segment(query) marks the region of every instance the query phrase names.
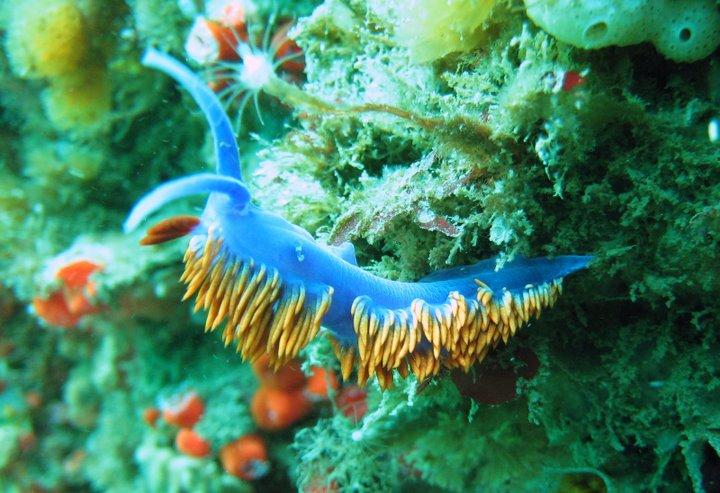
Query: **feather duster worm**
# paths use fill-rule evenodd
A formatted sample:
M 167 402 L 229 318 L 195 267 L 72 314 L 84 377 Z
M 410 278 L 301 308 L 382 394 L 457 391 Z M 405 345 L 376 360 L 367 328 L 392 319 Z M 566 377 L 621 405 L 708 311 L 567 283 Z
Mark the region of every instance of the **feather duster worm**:
M 485 357 L 488 351 L 554 304 L 561 291 L 562 277 L 587 266 L 591 256 L 565 256 L 553 258 L 517 259 L 496 272 L 494 259 L 439 272 L 414 283 L 393 281 L 377 277 L 357 266 L 353 247 L 349 242 L 337 247 L 320 245 L 303 229 L 250 203 L 250 194 L 242 180 L 238 149 L 230 123 L 215 95 L 185 66 L 161 52 L 148 50 L 142 63 L 165 72 L 187 89 L 200 106 L 212 129 L 217 157 L 217 173 L 192 175 L 163 184 L 136 203 L 125 224 L 125 231 L 133 231 L 144 218 L 168 202 L 187 195 L 209 193 L 207 204 L 199 222 L 194 227 L 184 259 L 185 265 L 182 281 L 188 286 L 184 300 L 195 296 L 195 309 L 207 311 L 205 329 L 210 332 L 225 323 L 221 334 L 226 345 L 234 344 L 243 357 L 254 361 L 265 353 L 276 367 L 292 359 L 319 331 L 321 324 L 330 330 L 345 380 L 356 367 L 359 384 L 376 375 L 383 389 L 391 385 L 393 369 L 405 376 L 410 370 L 421 380 L 437 373 L 441 366 L 467 368 Z

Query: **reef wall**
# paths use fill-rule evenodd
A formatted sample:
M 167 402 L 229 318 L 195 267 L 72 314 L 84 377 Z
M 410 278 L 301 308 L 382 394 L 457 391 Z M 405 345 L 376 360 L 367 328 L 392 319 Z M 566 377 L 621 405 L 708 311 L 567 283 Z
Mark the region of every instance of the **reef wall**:
M 0 301 L 0 484 L 2 491 L 412 491 L 718 491 L 720 487 L 720 305 L 720 146 L 708 136 L 708 126 L 720 113 L 719 4 L 712 0 L 683 1 L 694 14 L 680 18 L 675 3 L 588 1 L 574 12 L 561 1 L 413 0 L 395 4 L 378 0 L 274 2 L 134 0 L 11 0 L 0 6 Z M 184 240 L 140 248 L 141 232 L 123 235 L 121 227 L 128 210 L 145 191 L 170 178 L 213 169 L 212 140 L 194 103 L 166 77 L 139 65 L 142 52 L 151 46 L 191 60 L 198 46 L 188 43 L 199 17 L 222 20 L 241 12 L 232 22 L 237 36 L 240 25 L 259 40 L 277 34 L 272 48 L 302 52 L 303 64 L 277 66 L 278 73 L 314 100 L 363 111 L 336 111 L 258 86 L 257 101 L 242 106 L 240 91 L 223 93 L 239 136 L 245 175 L 258 205 L 282 215 L 331 245 L 353 241 L 360 265 L 383 277 L 414 281 L 431 272 L 497 255 L 500 264 L 515 257 L 584 253 L 596 256 L 589 269 L 567 280 L 558 304 L 469 371 L 444 371 L 425 383 L 395 375 L 393 388 L 382 392 L 375 378 L 363 389 L 337 379 L 341 368 L 321 335 L 277 376 L 259 360 L 252 368 L 214 334 L 204 334 L 202 317 L 179 300 Z M 191 65 L 221 92 L 238 82 L 210 66 Z M 162 217 L 200 210 L 202 198 L 174 203 Z M 668 30 L 632 34 L 649 19 Z M 278 27 L 289 21 L 292 47 Z

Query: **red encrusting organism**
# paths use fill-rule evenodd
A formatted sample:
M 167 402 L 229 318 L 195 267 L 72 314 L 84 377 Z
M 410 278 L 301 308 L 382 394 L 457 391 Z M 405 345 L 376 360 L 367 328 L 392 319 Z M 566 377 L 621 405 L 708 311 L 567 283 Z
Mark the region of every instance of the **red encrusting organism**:
M 32 302 L 35 313 L 49 324 L 65 328 L 71 328 L 77 325 L 83 316 L 98 312 L 101 308 L 93 303 L 97 290 L 95 282 L 91 278 L 92 274 L 102 269 L 101 265 L 89 260 L 78 260 L 62 266 L 56 273 L 55 277 L 61 284 L 60 288 L 52 293 L 47 298 L 35 297 Z
M 252 434 L 245 435 L 223 447 L 220 452 L 220 460 L 224 469 L 227 473 L 247 481 L 251 481 L 256 480 L 266 475 L 269 469 L 269 464 L 266 444 L 259 435 Z
M 338 493 L 340 490 L 338 486 L 337 481 L 333 480 L 328 481 L 327 478 L 319 474 L 317 476 L 313 476 L 307 484 L 303 486 L 301 493 Z
M 516 389 L 518 380 L 521 377 L 528 380 L 533 378 L 537 373 L 540 367 L 540 362 L 536 354 L 530 348 L 520 348 L 514 350 L 514 359 L 520 364 L 515 367 L 503 367 L 495 363 L 487 364 L 480 368 L 473 374 L 456 371 L 451 373 L 452 379 L 461 394 L 465 397 L 469 397 L 479 403 L 490 405 L 496 405 L 512 401 L 517 397 Z
M 350 385 L 341 389 L 336 397 L 335 402 L 338 409 L 342 414 L 351 420 L 356 423 L 360 421 L 368 411 L 367 394 L 363 389 L 355 385 Z

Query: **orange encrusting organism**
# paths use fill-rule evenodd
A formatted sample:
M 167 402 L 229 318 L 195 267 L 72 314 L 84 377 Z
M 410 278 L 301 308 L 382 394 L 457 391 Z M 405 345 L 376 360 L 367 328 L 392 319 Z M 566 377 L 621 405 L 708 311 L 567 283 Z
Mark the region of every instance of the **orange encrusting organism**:
M 43 320 L 51 325 L 67 328 L 74 327 L 79 321 L 81 317 L 71 312 L 68 306 L 62 291 L 53 292 L 48 298 L 34 298 L 32 303 L 35 313 Z
M 145 236 L 140 241 L 140 245 L 152 245 L 167 242 L 185 236 L 193 231 L 193 230 L 200 222 L 199 217 L 188 215 L 179 215 L 164 220 L 149 228 Z
M 35 313 L 49 324 L 67 328 L 75 327 L 83 316 L 97 312 L 100 308 L 92 303 L 92 299 L 97 295 L 96 283 L 90 279 L 91 274 L 101 270 L 102 266 L 88 260 L 77 260 L 62 267 L 56 272 L 55 277 L 61 283 L 61 287 L 46 298 L 35 297 L 32 302 Z
M 208 456 L 210 454 L 211 450 L 210 444 L 205 440 L 196 432 L 189 428 L 181 428 L 178 432 L 175 440 L 176 448 L 181 452 L 187 455 L 200 458 Z
M 220 452 L 220 460 L 224 469 L 227 473 L 247 481 L 256 480 L 267 474 L 269 467 L 267 448 L 263 439 L 260 436 L 253 434 L 243 436 L 236 440 L 224 446 Z
M 251 405 L 251 413 L 255 422 L 260 429 L 271 431 L 277 431 L 285 429 L 306 417 L 312 411 L 313 401 L 323 398 L 323 393 L 327 394 L 326 375 L 331 386 L 335 374 L 323 375 L 322 380 L 313 382 L 313 378 L 319 378 L 318 366 L 313 368 L 313 376 L 308 380 L 302 371 L 298 360 L 292 359 L 274 370 L 270 365 L 270 358 L 264 354 L 253 363 L 253 371 L 260 382 L 260 386 L 253 397 Z
M 78 260 L 62 267 L 56 272 L 56 277 L 64 283 L 68 288 L 77 289 L 85 287 L 89 282 L 89 278 L 91 274 L 100 269 L 101 266 L 93 262 L 86 260 Z
M 186 40 L 185 49 L 189 57 L 200 65 L 210 65 L 222 62 L 231 62 L 240 60 L 240 55 L 237 44 L 249 41 L 245 7 L 241 2 L 229 2 L 219 8 L 210 9 L 207 13 L 207 17 L 198 16 L 195 21 Z
M 246 16 L 247 18 L 246 6 L 243 1 L 237 0 L 223 2 L 218 8 L 212 9 L 208 12 L 208 18 L 221 24 L 226 27 L 231 28 L 240 35 L 244 34 L 245 37 L 240 36 L 242 40 L 247 40 L 247 31 Z
M 317 366 L 311 367 L 311 375 L 307 378 L 302 371 L 298 360 L 292 359 L 275 370 L 269 366 L 270 359 L 266 354 L 253 363 L 253 370 L 261 384 L 253 397 L 251 405 L 251 411 L 255 422 L 261 430 L 278 431 L 286 428 L 301 420 L 312 411 L 313 403 L 327 398 L 331 388 L 336 391 L 340 385 L 334 371 Z
M 222 62 L 233 61 L 237 61 L 240 57 L 235 47 L 242 35 L 238 33 L 234 30 L 219 23 L 199 16 L 195 21 L 188 36 L 185 47 L 187 53 L 192 60 L 201 65 L 207 65 Z

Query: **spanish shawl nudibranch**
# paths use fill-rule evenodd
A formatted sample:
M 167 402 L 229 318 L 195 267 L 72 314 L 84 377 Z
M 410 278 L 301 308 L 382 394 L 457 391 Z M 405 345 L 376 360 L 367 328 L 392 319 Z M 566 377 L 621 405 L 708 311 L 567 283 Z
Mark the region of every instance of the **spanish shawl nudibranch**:
M 565 256 L 553 258 L 515 259 L 496 272 L 494 259 L 437 272 L 417 282 L 398 282 L 377 277 L 357 266 L 352 244 L 346 243 L 338 247 L 319 244 L 303 229 L 250 203 L 251 195 L 242 180 L 238 150 L 231 124 L 216 97 L 185 65 L 158 51 L 148 50 L 142 63 L 170 75 L 189 92 L 201 108 L 212 129 L 217 159 L 217 174 L 198 174 L 164 183 L 136 203 L 123 228 L 128 232 L 134 230 L 145 217 L 172 200 L 193 194 L 210 193 L 202 217 L 167 221 L 151 229 L 145 243 L 157 243 L 193 232 L 184 258 L 185 268 L 181 280 L 188 285 L 184 300 L 196 295 L 195 308 L 207 310 L 206 330 L 213 330 L 226 320 L 223 336 L 226 345 L 234 342 L 244 358 L 254 360 L 266 353 L 276 367 L 292 359 L 319 331 L 321 324 L 329 329 L 345 380 L 356 365 L 360 385 L 376 374 L 383 389 L 392 384 L 392 370 L 397 369 L 404 378 L 411 369 L 420 381 L 439 372 L 440 366 L 468 368 L 485 357 L 491 347 L 505 341 L 532 318 L 554 304 L 561 291 L 562 277 L 588 266 L 590 256 Z

